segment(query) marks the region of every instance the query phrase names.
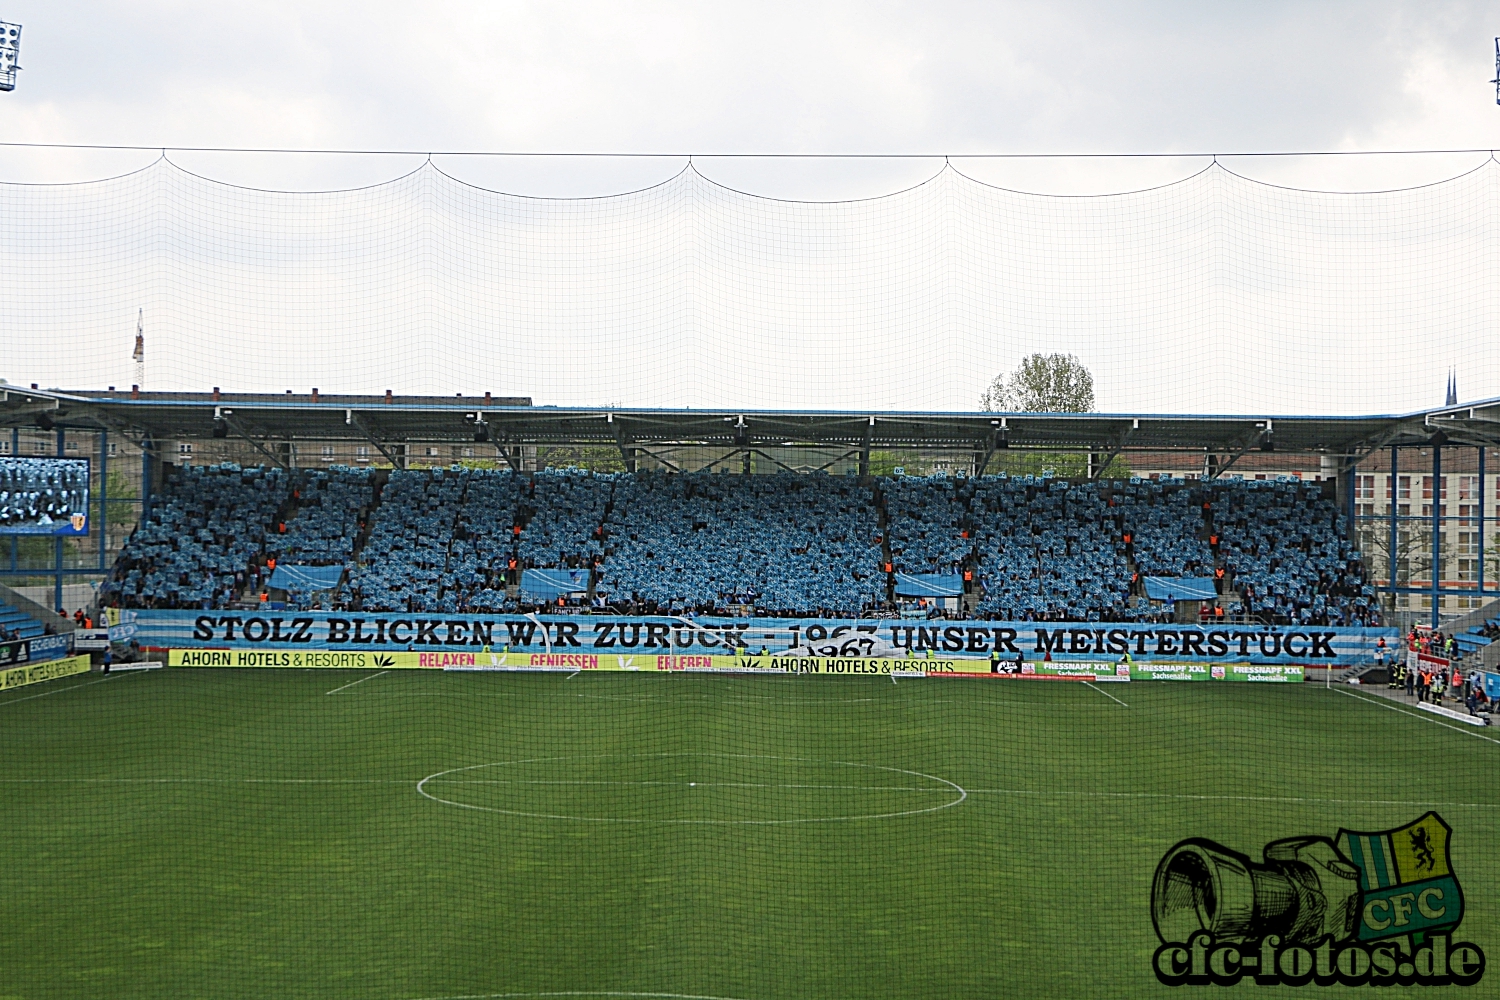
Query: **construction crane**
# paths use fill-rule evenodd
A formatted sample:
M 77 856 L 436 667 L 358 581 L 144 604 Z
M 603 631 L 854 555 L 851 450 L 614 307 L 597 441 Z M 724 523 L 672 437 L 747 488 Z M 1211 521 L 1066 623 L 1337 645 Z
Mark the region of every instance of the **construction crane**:
M 143 320 L 143 307 L 138 312 L 138 321 L 134 348 L 131 356 L 135 366 L 135 384 L 138 389 L 145 389 L 145 354 Z

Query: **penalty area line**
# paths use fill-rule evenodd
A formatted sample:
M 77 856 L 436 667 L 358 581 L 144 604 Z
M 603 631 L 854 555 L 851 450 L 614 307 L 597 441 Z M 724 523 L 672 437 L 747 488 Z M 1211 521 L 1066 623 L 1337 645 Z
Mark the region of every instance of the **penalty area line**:
M 1097 687 L 1092 683 L 1087 681 L 1083 681 L 1084 686 L 1088 687 L 1103 695 L 1123 707 L 1129 708 L 1128 704 L 1119 699 L 1106 691 Z
M 342 691 L 389 672 L 390 671 L 383 670 L 359 679 L 324 693 L 327 695 L 331 695 Z
M 1192 801 L 1218 801 L 1305 804 L 1430 806 L 1494 809 L 1500 808 L 1500 803 L 1466 802 L 1441 802 L 1406 800 L 1355 799 L 1309 797 L 1178 793 L 1042 790 L 987 788 L 966 789 L 972 795 L 988 794 L 1042 798 L 1164 799 Z
M 1496 744 L 1500 744 L 1500 740 L 1447 723 L 1443 722 L 1440 718 L 1405 710 L 1394 703 L 1390 703 L 1385 699 L 1374 699 L 1358 695 L 1340 688 L 1336 688 L 1340 693 L 1364 702 L 1396 712 L 1418 720 L 1433 723 L 1461 734 Z

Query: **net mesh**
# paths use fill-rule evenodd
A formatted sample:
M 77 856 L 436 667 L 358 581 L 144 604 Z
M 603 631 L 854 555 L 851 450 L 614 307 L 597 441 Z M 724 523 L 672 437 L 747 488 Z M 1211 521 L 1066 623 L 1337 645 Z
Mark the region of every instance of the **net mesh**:
M 121 178 L 69 185 L 0 185 L 0 273 L 10 378 L 60 386 L 129 384 L 136 311 L 145 310 L 148 389 L 247 389 L 525 394 L 547 404 L 972 410 L 989 381 L 1032 352 L 1073 352 L 1094 372 L 1099 409 L 1128 412 L 1358 413 L 1413 410 L 1436 403 L 1453 367 L 1465 398 L 1477 398 L 1500 374 L 1496 185 L 1500 167 L 1492 160 L 1454 179 L 1402 191 L 1352 194 L 1294 190 L 1250 180 L 1215 164 L 1179 182 L 1128 194 L 1080 197 L 1027 194 L 987 185 L 947 166 L 928 181 L 887 196 L 847 202 L 799 202 L 760 197 L 720 186 L 690 165 L 663 183 L 623 195 L 582 199 L 531 198 L 497 193 L 460 181 L 431 163 L 389 182 L 344 192 L 288 193 L 247 189 L 196 176 L 164 159 Z
M 423 670 L 166 670 L 102 677 L 97 672 L 0 693 L 0 778 L 12 861 L 0 868 L 8 989 L 27 997 L 361 997 L 375 1000 L 460 1000 L 475 997 L 712 997 L 732 1000 L 1181 995 L 1165 981 L 1207 982 L 1210 949 L 1236 942 L 1214 968 L 1254 990 L 1254 969 L 1271 932 L 1274 976 L 1384 983 L 1474 975 L 1476 950 L 1492 951 L 1498 927 L 1485 888 L 1496 876 L 1495 739 L 1475 728 L 1415 709 L 1414 700 L 1338 685 L 1029 683 L 1021 680 L 717 676 L 587 672 L 505 676 Z M 1191 934 L 1215 934 L 1193 966 Z M 1288 838 L 1322 838 L 1316 845 L 1265 847 Z M 1432 973 L 1434 947 L 1447 956 L 1443 975 Z M 1319 958 L 1325 922 L 1338 937 Z
M 697 645 L 713 618 L 598 618 L 422 610 L 409 592 L 371 612 L 209 608 L 212 576 L 187 557 L 265 531 L 286 491 L 264 510 L 223 497 L 134 537 L 167 593 L 201 585 L 173 610 L 115 612 L 174 666 L 123 674 L 65 656 L 38 634 L 0 645 L 0 963 L 7 997 L 355 997 L 382 1000 L 566 997 L 744 999 L 1181 997 L 1180 984 L 1379 984 L 1407 997 L 1478 979 L 1498 944 L 1496 730 L 1484 725 L 1500 676 L 1473 671 L 1500 632 L 1495 604 L 1449 627 L 1477 629 L 1456 672 L 1432 643 L 1408 652 L 1395 630 L 1112 622 L 879 621 L 892 650 L 860 659 L 832 645 L 805 659 Z M 725 188 L 690 167 L 658 185 L 620 196 L 570 200 L 515 197 L 463 183 L 432 165 L 367 189 L 301 194 L 252 190 L 204 179 L 167 162 L 96 184 L 0 186 L 0 355 L 13 377 L 55 385 L 129 384 L 137 309 L 146 316 L 148 388 L 527 393 L 546 403 L 968 410 L 991 379 L 1031 351 L 1076 353 L 1094 372 L 1101 408 L 1149 411 L 1391 411 L 1430 405 L 1452 366 L 1476 395 L 1497 376 L 1495 162 L 1438 185 L 1379 194 L 1331 194 L 1275 188 L 1213 166 L 1180 182 L 1132 194 L 1071 198 L 1004 191 L 950 169 L 889 197 L 826 204 L 767 199 Z M 940 513 L 899 504 L 879 528 L 918 571 L 952 560 L 940 537 L 918 544 Z M 435 500 L 390 535 L 432 550 L 431 568 L 467 551 Z M 328 505 L 330 534 L 292 529 L 284 543 L 347 558 L 345 517 L 365 496 L 346 491 Z M 1313 539 L 1258 511 L 1243 519 L 1256 560 L 1287 540 L 1307 556 Z M 709 529 L 676 530 L 722 563 L 754 561 L 745 539 Z M 759 643 L 834 639 L 826 625 L 788 619 L 760 623 Z M 1193 535 L 1151 521 L 1142 536 L 1194 556 Z M 1082 531 L 1057 543 L 1069 556 L 1110 542 Z M 604 518 L 598 506 L 557 502 L 557 517 Z M 680 595 L 688 559 L 660 574 Z M 1380 671 L 1351 686 L 1385 638 Z M 1008 530 L 978 538 L 998 560 Z M 551 672 L 475 673 L 475 664 Z

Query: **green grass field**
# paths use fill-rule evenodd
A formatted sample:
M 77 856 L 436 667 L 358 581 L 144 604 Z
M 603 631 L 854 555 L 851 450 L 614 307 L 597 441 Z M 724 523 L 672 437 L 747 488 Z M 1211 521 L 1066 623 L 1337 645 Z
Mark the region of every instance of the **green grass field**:
M 1322 685 L 1045 683 L 986 680 L 655 675 L 540 675 L 164 670 L 132 675 L 88 675 L 0 694 L 0 997 L 354 997 L 384 1000 L 489 996 L 689 996 L 759 1000 L 1182 996 L 1153 979 L 1150 880 L 1163 851 L 1186 836 L 1209 837 L 1258 859 L 1265 842 L 1287 836 L 1395 828 L 1434 808 L 1453 826 L 1452 863 L 1468 897 L 1461 935 L 1500 957 L 1498 730 L 1461 730 Z M 1301 995 L 1319 988 L 1258 987 L 1248 980 L 1237 988 L 1257 996 Z M 1381 990 L 1382 997 L 1457 992 L 1458 988 Z M 1496 971 L 1471 996 L 1500 986 Z

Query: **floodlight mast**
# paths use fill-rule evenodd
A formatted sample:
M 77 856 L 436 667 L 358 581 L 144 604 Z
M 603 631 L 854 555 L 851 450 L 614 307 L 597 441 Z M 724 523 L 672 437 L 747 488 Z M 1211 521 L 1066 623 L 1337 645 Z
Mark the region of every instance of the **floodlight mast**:
M 22 25 L 0 21 L 0 92 L 9 92 L 15 89 L 17 71 L 21 68 L 18 64 L 20 36 Z
M 1496 78 L 1490 82 L 1496 84 L 1496 103 L 1500 106 L 1500 37 L 1495 37 L 1496 57 Z

